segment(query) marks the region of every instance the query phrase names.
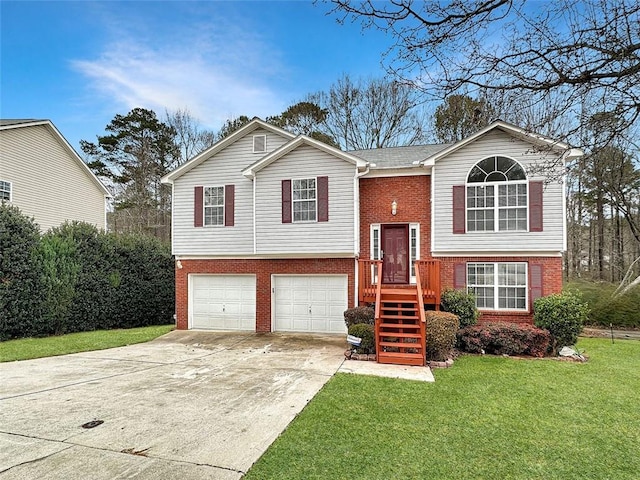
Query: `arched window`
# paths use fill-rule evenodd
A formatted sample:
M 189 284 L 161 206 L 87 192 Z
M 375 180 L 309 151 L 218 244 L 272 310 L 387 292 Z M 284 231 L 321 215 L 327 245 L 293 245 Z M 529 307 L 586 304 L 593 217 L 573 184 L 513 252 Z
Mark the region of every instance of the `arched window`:
M 480 161 L 471 170 L 467 178 L 466 189 L 466 226 L 468 232 L 481 231 L 526 231 L 528 227 L 528 189 L 526 173 L 519 163 L 509 158 L 500 156 L 491 156 Z

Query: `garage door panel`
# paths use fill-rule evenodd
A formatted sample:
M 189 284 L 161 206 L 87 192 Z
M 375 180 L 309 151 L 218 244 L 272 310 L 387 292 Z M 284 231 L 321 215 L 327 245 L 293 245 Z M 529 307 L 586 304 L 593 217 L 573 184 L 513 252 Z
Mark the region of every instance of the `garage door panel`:
M 190 313 L 190 327 L 198 329 L 225 330 L 246 330 L 255 331 L 256 293 L 256 277 L 251 275 L 192 275 L 191 280 Z
M 292 331 L 326 333 L 346 333 L 343 315 L 348 303 L 347 276 L 310 275 L 306 276 L 285 276 L 275 275 L 273 279 L 274 289 L 273 296 L 274 300 L 273 327 L 274 331 Z

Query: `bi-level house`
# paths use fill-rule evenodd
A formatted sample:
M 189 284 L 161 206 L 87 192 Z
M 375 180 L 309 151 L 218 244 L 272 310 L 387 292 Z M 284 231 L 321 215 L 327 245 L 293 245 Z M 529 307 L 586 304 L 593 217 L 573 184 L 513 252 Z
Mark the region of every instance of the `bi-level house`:
M 566 242 L 564 191 L 562 182 L 545 182 L 547 175 L 534 174 L 533 165 L 552 164 L 562 171 L 564 162 L 582 153 L 566 145 L 499 120 L 456 144 L 402 147 L 345 152 L 304 136 L 297 136 L 256 119 L 164 177 L 163 181 L 173 186 L 173 250 L 176 260 L 176 312 L 178 329 L 193 329 L 345 333 L 343 310 L 359 304 L 375 303 L 379 361 L 420 364 L 424 362 L 424 309 L 438 308 L 443 287 L 473 289 L 483 319 L 531 323 L 533 299 L 562 289 L 562 255 Z

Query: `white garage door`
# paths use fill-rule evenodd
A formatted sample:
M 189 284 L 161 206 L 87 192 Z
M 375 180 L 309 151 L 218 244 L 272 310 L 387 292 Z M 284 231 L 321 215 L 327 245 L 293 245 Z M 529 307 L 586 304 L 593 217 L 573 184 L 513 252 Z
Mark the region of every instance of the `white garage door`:
M 347 333 L 343 313 L 347 308 L 347 300 L 348 292 L 346 275 L 342 276 L 311 275 L 307 276 L 288 276 L 274 275 L 273 280 L 273 308 L 274 314 L 273 331 L 289 331 L 323 333 Z
M 256 303 L 256 277 L 252 275 L 190 275 L 190 328 L 197 329 L 226 330 L 240 330 L 255 331 Z

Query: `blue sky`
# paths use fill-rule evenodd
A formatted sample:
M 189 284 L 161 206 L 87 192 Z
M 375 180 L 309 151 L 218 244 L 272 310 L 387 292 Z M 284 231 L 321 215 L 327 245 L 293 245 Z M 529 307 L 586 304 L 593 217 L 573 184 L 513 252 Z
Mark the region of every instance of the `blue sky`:
M 382 77 L 381 56 L 392 43 L 392 39 L 377 31 L 362 31 L 359 24 L 337 25 L 334 16 L 327 16 L 330 5 L 305 1 L 181 1 L 101 1 L 0 1 L 0 118 L 46 118 L 51 120 L 78 152 L 80 139 L 94 140 L 116 114 L 125 114 L 134 107 L 150 108 L 163 117 L 165 109 L 188 109 L 204 127 L 217 130 L 227 118 L 242 115 L 266 117 L 280 112 L 309 93 L 326 89 L 344 73 L 357 77 Z

